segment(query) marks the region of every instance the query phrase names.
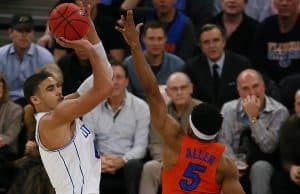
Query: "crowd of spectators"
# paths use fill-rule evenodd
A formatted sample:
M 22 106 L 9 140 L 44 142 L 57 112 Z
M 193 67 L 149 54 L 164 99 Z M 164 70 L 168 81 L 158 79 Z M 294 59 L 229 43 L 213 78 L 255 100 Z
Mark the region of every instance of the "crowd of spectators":
M 297 147 L 300 140 L 300 23 L 299 11 L 300 0 L 90 0 L 92 8 L 92 17 L 98 34 L 103 44 L 114 73 L 112 95 L 81 119 L 96 133 L 96 145 L 100 151 L 102 162 L 101 193 L 156 194 L 160 192 L 161 176 L 161 139 L 150 124 L 150 115 L 147 103 L 133 65 L 132 57 L 121 34 L 115 30 L 119 17 L 126 10 L 131 9 L 135 10 L 136 22 L 144 22 L 140 38 L 146 60 L 154 73 L 168 107 L 169 113 L 180 123 L 183 130 L 188 131 L 188 116 L 194 106 L 202 102 L 211 103 L 218 107 L 224 118 L 218 140 L 227 145 L 226 150 L 234 160 L 238 160 L 237 155 L 244 154 L 247 167 L 240 176 L 240 180 L 247 194 L 300 194 L 300 153 Z M 46 23 L 45 33 L 34 42 L 34 18 L 24 10 L 24 14 L 13 15 L 7 34 L 12 43 L 0 46 L 0 194 L 29 193 L 54 193 L 53 189 L 43 168 L 34 138 L 35 123 L 33 118 L 34 110 L 25 101 L 22 89 L 24 81 L 32 74 L 39 71 L 47 71 L 55 75 L 63 87 L 63 95 L 76 92 L 78 88 L 84 88 L 84 81 L 92 72 L 90 63 L 85 56 L 72 50 L 60 47 L 51 36 Z M 79 0 L 58 0 L 55 5 L 67 2 L 78 4 Z

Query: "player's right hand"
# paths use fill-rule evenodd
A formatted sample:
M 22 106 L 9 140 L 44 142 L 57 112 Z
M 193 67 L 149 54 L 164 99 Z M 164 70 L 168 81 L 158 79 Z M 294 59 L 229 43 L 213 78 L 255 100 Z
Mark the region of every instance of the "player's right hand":
M 92 45 L 89 41 L 85 39 L 75 40 L 68 40 L 62 37 L 58 37 L 60 38 L 56 38 L 56 42 L 60 45 L 66 48 L 71 48 L 75 50 L 78 53 L 83 56 L 87 56 L 87 58 L 90 58 L 93 54 L 94 49 Z

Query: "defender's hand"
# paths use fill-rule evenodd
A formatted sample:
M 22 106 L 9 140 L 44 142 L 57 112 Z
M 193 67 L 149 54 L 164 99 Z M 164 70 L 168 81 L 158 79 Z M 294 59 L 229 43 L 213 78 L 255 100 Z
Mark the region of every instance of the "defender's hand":
M 139 43 L 139 39 L 140 29 L 143 24 L 144 23 L 140 23 L 136 25 L 135 25 L 133 17 L 133 11 L 128 9 L 126 17 L 123 15 L 120 16 L 122 17 L 118 21 L 119 26 L 114 27 L 120 32 L 121 32 L 128 45 L 132 47 L 133 46 L 137 45 Z

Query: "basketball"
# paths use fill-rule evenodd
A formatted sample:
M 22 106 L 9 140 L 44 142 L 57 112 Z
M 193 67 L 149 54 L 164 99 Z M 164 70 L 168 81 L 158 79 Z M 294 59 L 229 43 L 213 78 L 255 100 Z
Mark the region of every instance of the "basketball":
M 87 33 L 89 29 L 89 19 L 87 15 L 82 14 L 79 7 L 72 3 L 63 3 L 54 8 L 50 13 L 48 21 L 49 28 L 50 32 L 53 37 L 64 37 L 65 39 L 72 40 L 76 40 L 80 39 L 87 34 Z

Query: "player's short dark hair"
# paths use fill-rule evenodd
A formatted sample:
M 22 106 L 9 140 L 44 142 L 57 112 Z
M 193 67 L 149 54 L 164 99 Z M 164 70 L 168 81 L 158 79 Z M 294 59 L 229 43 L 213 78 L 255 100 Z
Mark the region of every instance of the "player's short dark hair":
M 28 103 L 32 104 L 29 98 L 35 94 L 40 83 L 49 77 L 52 77 L 52 74 L 46 71 L 41 71 L 41 72 L 34 74 L 27 79 L 26 80 L 23 87 L 24 96 Z
M 213 135 L 217 133 L 221 128 L 223 118 L 218 109 L 218 108 L 213 105 L 206 103 L 200 103 L 200 104 L 194 107 L 191 113 L 191 120 L 193 124 L 197 129 L 197 130 L 206 135 Z

